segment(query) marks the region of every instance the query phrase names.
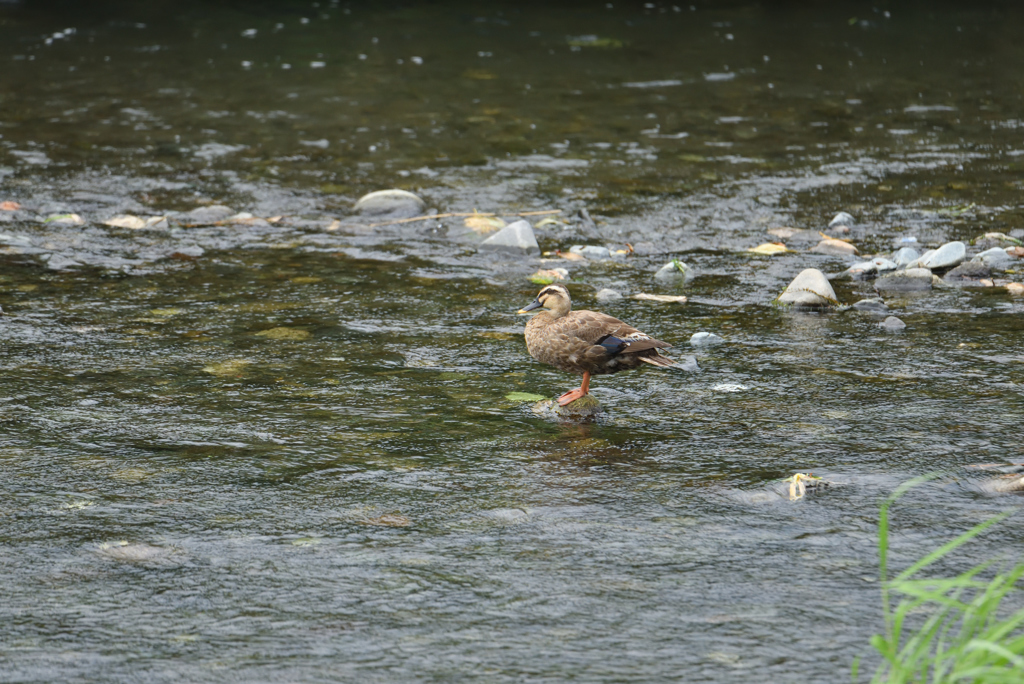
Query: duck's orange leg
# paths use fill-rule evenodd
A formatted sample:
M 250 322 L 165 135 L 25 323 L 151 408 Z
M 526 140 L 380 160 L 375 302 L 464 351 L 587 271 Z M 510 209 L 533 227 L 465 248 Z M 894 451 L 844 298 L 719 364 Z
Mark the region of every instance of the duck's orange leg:
M 581 387 L 565 393 L 559 397 L 557 401 L 560 406 L 564 406 L 587 395 L 589 391 L 590 372 L 586 371 L 583 376 Z

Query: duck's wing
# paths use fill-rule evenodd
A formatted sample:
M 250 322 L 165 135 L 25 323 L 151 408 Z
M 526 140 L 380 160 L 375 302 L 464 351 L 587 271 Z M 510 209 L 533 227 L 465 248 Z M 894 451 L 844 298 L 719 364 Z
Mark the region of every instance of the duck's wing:
M 578 338 L 593 346 L 600 346 L 610 355 L 637 353 L 653 349 L 668 348 L 673 345 L 652 338 L 639 330 L 609 315 L 591 311 L 582 310 L 572 312 L 558 321 L 564 327 L 561 332 Z

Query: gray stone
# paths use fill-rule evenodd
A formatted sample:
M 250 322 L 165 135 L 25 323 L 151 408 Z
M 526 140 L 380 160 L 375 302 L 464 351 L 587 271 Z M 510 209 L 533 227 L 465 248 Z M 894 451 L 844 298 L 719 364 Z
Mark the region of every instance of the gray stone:
M 853 309 L 870 313 L 881 314 L 887 313 L 889 309 L 882 299 L 875 297 L 861 300 L 853 304 Z
M 932 289 L 932 273 L 928 269 L 920 268 L 913 268 L 900 271 L 878 278 L 874 284 L 876 289 L 881 291 L 898 292 L 923 291 Z
M 889 316 L 884 321 L 879 324 L 882 328 L 892 331 L 906 329 L 906 324 L 900 319 L 894 316 Z
M 539 254 L 540 250 L 531 225 L 526 220 L 518 220 L 502 229 L 481 243 L 478 248 L 483 250 L 507 252 L 521 254 Z
M 689 341 L 690 345 L 696 347 L 717 345 L 726 342 L 723 338 L 716 334 L 707 332 L 699 332 L 692 335 Z
M 210 205 L 212 206 L 199 207 L 188 212 L 183 217 L 185 223 L 203 225 L 208 225 L 223 220 L 236 213 L 233 209 L 222 205 Z
M 855 219 L 847 212 L 838 212 L 828 224 L 828 228 L 833 228 L 837 226 L 848 226 L 846 227 L 854 226 L 856 223 Z
M 835 292 L 827 278 L 820 270 L 811 268 L 803 271 L 796 277 L 776 301 L 781 304 L 792 305 L 801 308 L 818 308 L 838 305 L 838 301 Z
M 966 257 L 966 247 L 963 242 L 956 241 L 954 242 L 946 243 L 936 250 L 921 257 L 918 266 L 932 270 L 939 270 L 952 268 L 963 262 Z
M 655 280 L 667 283 L 683 283 L 693 278 L 693 271 L 686 263 L 676 259 L 662 266 L 654 275 Z
M 607 260 L 611 259 L 611 253 L 607 248 L 599 246 L 585 245 L 574 245 L 570 247 L 570 253 L 578 254 L 588 259 L 597 260 Z
M 1016 260 L 1007 253 L 1005 248 L 999 247 L 995 247 L 980 253 L 974 257 L 973 262 L 979 262 L 983 263 L 993 270 L 998 270 L 1002 271 L 1006 270 L 1015 264 Z
M 895 252 L 893 255 L 893 261 L 899 269 L 907 266 L 921 257 L 921 254 L 916 249 L 909 247 L 903 247 Z
M 946 273 L 945 279 L 952 281 L 970 279 L 988 278 L 991 274 L 991 269 L 985 263 L 977 261 L 962 262 L 960 265 Z
M 601 303 L 605 303 L 617 301 L 623 298 L 622 294 L 615 290 L 608 288 L 604 288 L 595 293 L 595 300 Z
M 856 280 L 866 280 L 874 277 L 878 270 L 876 265 L 871 261 L 856 263 L 849 267 L 844 274 Z
M 365 216 L 385 216 L 399 218 L 403 218 L 415 216 L 422 214 L 426 206 L 425 202 L 415 194 L 407 191 L 396 189 L 390 189 L 372 192 L 360 198 L 354 206 L 353 211 L 358 214 Z

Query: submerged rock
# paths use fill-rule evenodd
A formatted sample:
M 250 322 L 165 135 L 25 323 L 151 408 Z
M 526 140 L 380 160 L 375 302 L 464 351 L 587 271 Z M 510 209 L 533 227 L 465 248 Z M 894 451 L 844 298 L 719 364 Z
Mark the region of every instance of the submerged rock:
M 923 268 L 911 268 L 896 272 L 877 279 L 874 284 L 876 289 L 881 291 L 898 292 L 923 291 L 932 289 L 932 274 L 930 270 Z
M 385 216 L 397 218 L 404 218 L 421 215 L 427 205 L 421 198 L 410 192 L 397 189 L 388 189 L 369 193 L 360 198 L 352 208 L 355 213 L 365 216 Z
M 540 250 L 532 226 L 526 220 L 519 220 L 507 226 L 482 242 L 479 246 L 479 250 L 506 252 L 520 254 L 539 254 Z
M 699 332 L 692 335 L 689 341 L 690 345 L 696 347 L 717 345 L 726 342 L 723 338 L 716 334 L 707 332 Z
M 601 303 L 606 303 L 620 300 L 623 298 L 622 294 L 615 290 L 608 288 L 604 288 L 595 293 L 595 299 Z
M 884 301 L 880 298 L 875 297 L 861 300 L 853 304 L 852 308 L 859 311 L 863 311 L 868 313 L 881 314 L 887 313 L 889 310 Z
M 801 308 L 818 308 L 838 305 L 837 297 L 830 283 L 823 273 L 817 269 L 810 268 L 802 271 L 776 300 L 780 304 L 792 305 Z
M 199 207 L 188 212 L 183 217 L 185 223 L 196 225 L 208 225 L 223 220 L 237 213 L 229 207 L 221 205 L 209 205 L 211 206 Z
M 1024 296 L 1024 283 L 1013 282 L 1006 285 L 1007 292 L 1013 296 Z
M 693 278 L 693 271 L 689 265 L 679 259 L 675 259 L 660 268 L 654 275 L 655 280 L 665 283 L 674 283 L 681 284 Z
M 906 324 L 900 319 L 894 316 L 890 316 L 878 325 L 885 329 L 891 331 L 901 330 L 906 328 Z

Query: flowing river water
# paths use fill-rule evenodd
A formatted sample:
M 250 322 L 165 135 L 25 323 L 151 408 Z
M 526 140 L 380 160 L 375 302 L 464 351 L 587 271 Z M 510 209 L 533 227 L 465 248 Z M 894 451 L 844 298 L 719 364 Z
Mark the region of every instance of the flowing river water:
M 907 328 L 890 333 L 865 311 L 800 313 L 773 306 L 774 297 L 805 267 L 836 275 L 858 259 L 796 251 L 768 258 L 746 252 L 785 226 L 822 232 L 838 210 L 858 219 L 847 236 L 864 255 L 887 255 L 913 237 L 924 248 L 989 233 L 1024 236 L 1024 46 L 1018 37 L 1024 11 L 1009 3 L 834 3 L 813 9 L 758 3 L 218 3 L 28 3 L 0 6 L 0 198 L 22 207 L 0 213 L 0 680 L 21 682 L 490 681 L 846 682 L 854 657 L 874 664 L 868 638 L 882 630 L 875 535 L 880 500 L 909 477 L 941 471 L 894 507 L 893 562 L 897 569 L 1018 500 L 988 494 L 977 463 L 1022 461 L 1024 299 L 998 287 L 952 287 L 885 298 Z M 673 344 L 687 371 L 642 370 L 594 380 L 603 411 L 594 421 L 559 420 L 506 397 L 513 392 L 555 396 L 579 381 L 529 357 L 516 311 L 539 290 L 530 274 L 564 265 L 577 308 L 599 308 Z M 545 252 L 585 244 L 636 249 L 618 261 L 545 261 L 479 252 L 461 217 L 380 226 L 351 212 L 361 194 L 391 186 L 415 192 L 437 213 L 558 211 L 536 233 Z M 955 573 L 985 558 L 1017 558 L 1022 535 L 1013 517 L 934 570 Z M 197 225 L 187 212 L 214 204 L 276 220 Z M 808 471 L 837 484 L 791 502 L 781 478 Z M 594 299 L 598 289 L 688 296 L 687 304 Z M 105 226 L 102 221 L 121 214 L 171 217 L 154 231 Z M 682 288 L 651 276 L 675 257 L 697 274 Z M 835 281 L 841 303 L 876 296 L 871 281 Z M 716 332 L 724 345 L 690 348 L 691 334 Z M 85 223 L 45 220 L 74 212 Z

